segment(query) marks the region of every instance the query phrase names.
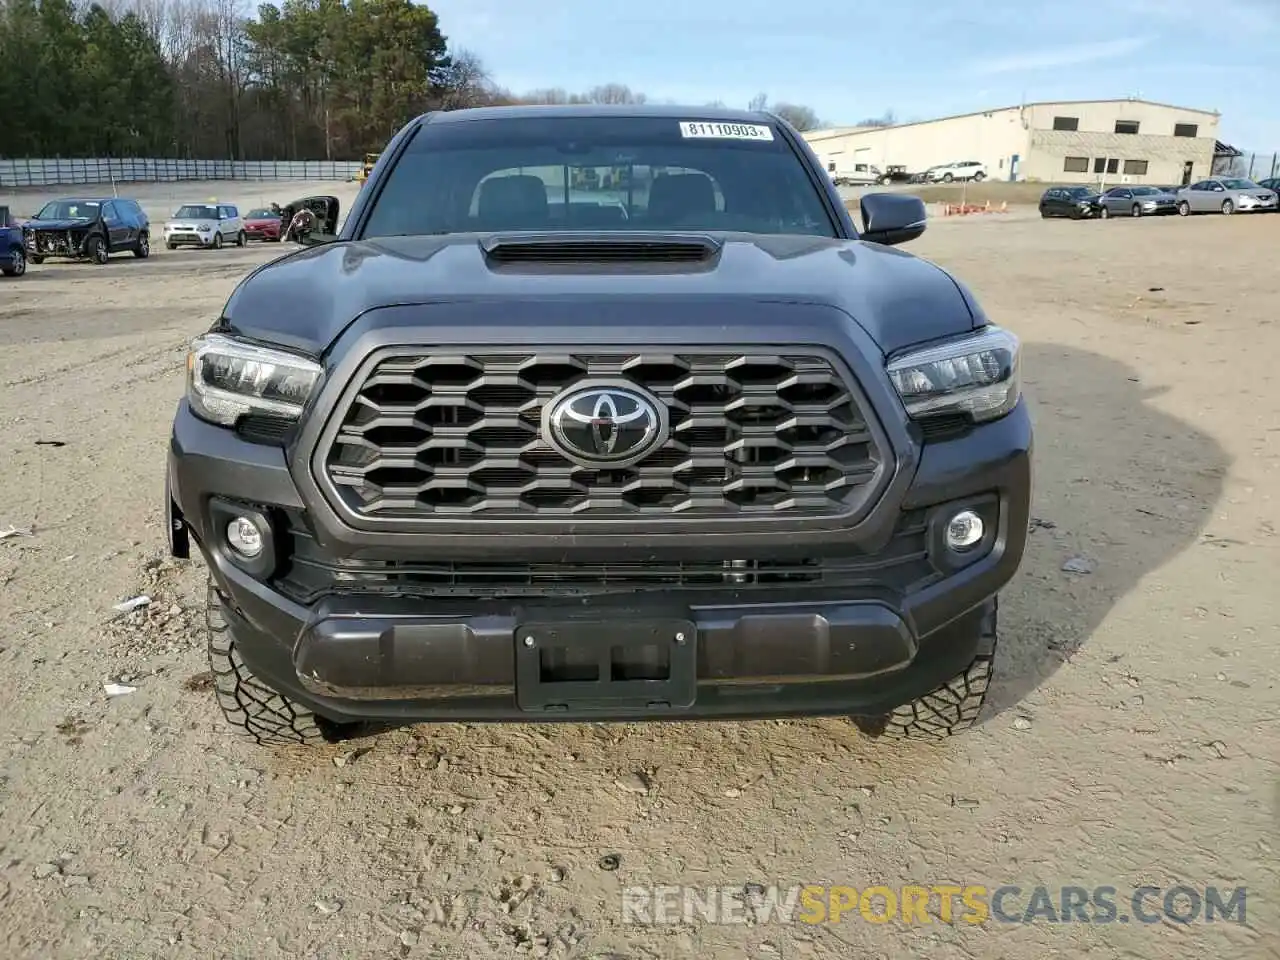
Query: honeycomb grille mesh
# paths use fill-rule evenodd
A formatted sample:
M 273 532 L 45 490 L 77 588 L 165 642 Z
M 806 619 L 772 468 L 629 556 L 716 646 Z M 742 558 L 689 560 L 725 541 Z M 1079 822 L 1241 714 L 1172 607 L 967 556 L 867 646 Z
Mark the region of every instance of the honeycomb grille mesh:
M 374 365 L 340 417 L 340 425 L 323 457 L 323 469 L 347 507 L 358 515 L 374 518 L 472 517 L 489 519 L 547 517 L 594 519 L 677 516 L 682 517 L 843 515 L 870 491 L 884 460 L 857 400 L 831 362 L 822 357 L 745 352 L 630 352 L 607 353 L 409 353 L 383 356 Z M 669 411 L 670 437 L 636 464 L 622 468 L 592 468 L 571 462 L 541 436 L 542 409 L 565 389 L 598 379 L 629 382 L 650 392 Z

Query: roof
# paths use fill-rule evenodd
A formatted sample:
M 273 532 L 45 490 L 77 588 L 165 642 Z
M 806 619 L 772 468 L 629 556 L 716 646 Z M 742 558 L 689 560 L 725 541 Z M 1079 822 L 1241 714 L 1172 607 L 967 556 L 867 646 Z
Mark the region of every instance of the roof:
M 887 126 L 857 127 L 843 127 L 812 130 L 803 134 L 806 140 L 812 141 L 877 130 L 894 129 L 983 115 L 1046 106 L 1061 106 L 1085 104 L 1126 103 L 1139 103 L 1184 112 L 1201 114 L 1207 116 L 1221 116 L 1218 112 L 1135 98 L 1114 98 L 1097 100 L 1065 100 L 1037 101 L 973 111 L 965 113 Z
M 660 104 L 577 104 L 533 105 L 522 105 L 482 107 L 436 112 L 427 115 L 432 123 L 515 118 L 556 117 L 641 117 L 687 119 L 716 122 L 743 122 L 768 123 L 776 118 L 766 112 L 703 106 L 699 107 Z

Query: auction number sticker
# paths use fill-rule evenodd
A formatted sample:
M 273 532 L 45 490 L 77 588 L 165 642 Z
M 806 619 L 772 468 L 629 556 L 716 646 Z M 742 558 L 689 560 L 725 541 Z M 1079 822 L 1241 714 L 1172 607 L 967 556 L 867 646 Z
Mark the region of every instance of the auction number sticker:
M 774 137 L 770 126 L 739 123 L 680 121 L 682 138 L 702 138 L 748 140 L 753 141 L 772 141 Z

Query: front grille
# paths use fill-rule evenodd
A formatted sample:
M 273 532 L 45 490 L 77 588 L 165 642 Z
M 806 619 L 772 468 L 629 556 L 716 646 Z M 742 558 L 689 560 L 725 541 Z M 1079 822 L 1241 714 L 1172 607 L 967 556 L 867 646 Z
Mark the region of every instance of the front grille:
M 831 362 L 822 356 L 757 352 L 687 353 L 425 353 L 385 355 L 375 363 L 345 410 L 321 462 L 339 497 L 355 515 L 385 519 L 461 516 L 489 519 L 544 517 L 595 519 L 674 516 L 689 518 L 741 515 L 843 515 L 872 493 L 884 460 L 858 401 Z M 599 379 L 632 384 L 649 391 L 668 412 L 670 437 L 635 464 L 620 468 L 573 463 L 541 436 L 542 409 L 565 389 Z
M 925 510 L 903 513 L 887 546 L 874 554 L 855 552 L 844 556 L 785 560 L 662 560 L 537 563 L 513 561 L 459 562 L 444 560 L 394 560 L 336 559 L 317 546 L 304 520 L 297 514 L 287 515 L 287 558 L 273 584 L 294 601 L 310 605 L 324 595 L 364 595 L 424 597 L 523 597 L 583 595 L 686 589 L 707 593 L 749 591 L 758 589 L 889 588 L 905 595 L 941 577 L 928 558 Z

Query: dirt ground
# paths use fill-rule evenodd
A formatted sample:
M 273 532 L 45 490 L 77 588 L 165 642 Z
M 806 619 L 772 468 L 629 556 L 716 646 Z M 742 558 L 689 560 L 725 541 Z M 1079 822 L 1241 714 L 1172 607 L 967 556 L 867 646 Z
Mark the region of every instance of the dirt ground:
M 183 387 L 184 344 L 210 323 L 240 276 L 281 251 L 277 245 L 113 259 L 108 266 L 47 263 L 0 287 L 0 527 L 30 532 L 0 540 L 0 956 L 7 958 L 371 958 L 376 957 L 747 958 L 1246 958 L 1279 956 L 1280 657 L 1276 652 L 1280 547 L 1280 397 L 1274 372 L 1280 347 L 1274 250 L 1280 249 L 1280 215 L 1074 223 L 995 215 L 942 221 L 909 249 L 953 269 L 976 290 L 990 315 L 1023 337 L 1025 378 L 1038 432 L 1035 520 L 1025 567 L 1003 599 L 998 682 L 982 727 L 943 746 L 873 744 L 841 720 L 672 725 L 421 726 L 310 751 L 266 750 L 231 736 L 213 707 L 197 623 L 203 567 L 163 559 L 163 466 L 170 419 Z M 770 884 L 1050 886 L 1248 886 L 1247 923 L 1138 924 L 870 923 L 853 912 L 837 924 L 641 925 L 623 920 L 621 889 L 637 885 L 735 886 Z M 304 184 L 137 188 L 153 217 L 190 195 L 253 203 L 305 194 Z M 112 605 L 145 591 L 152 605 L 119 617 Z M 125 682 L 137 691 L 108 698 L 104 683 Z

